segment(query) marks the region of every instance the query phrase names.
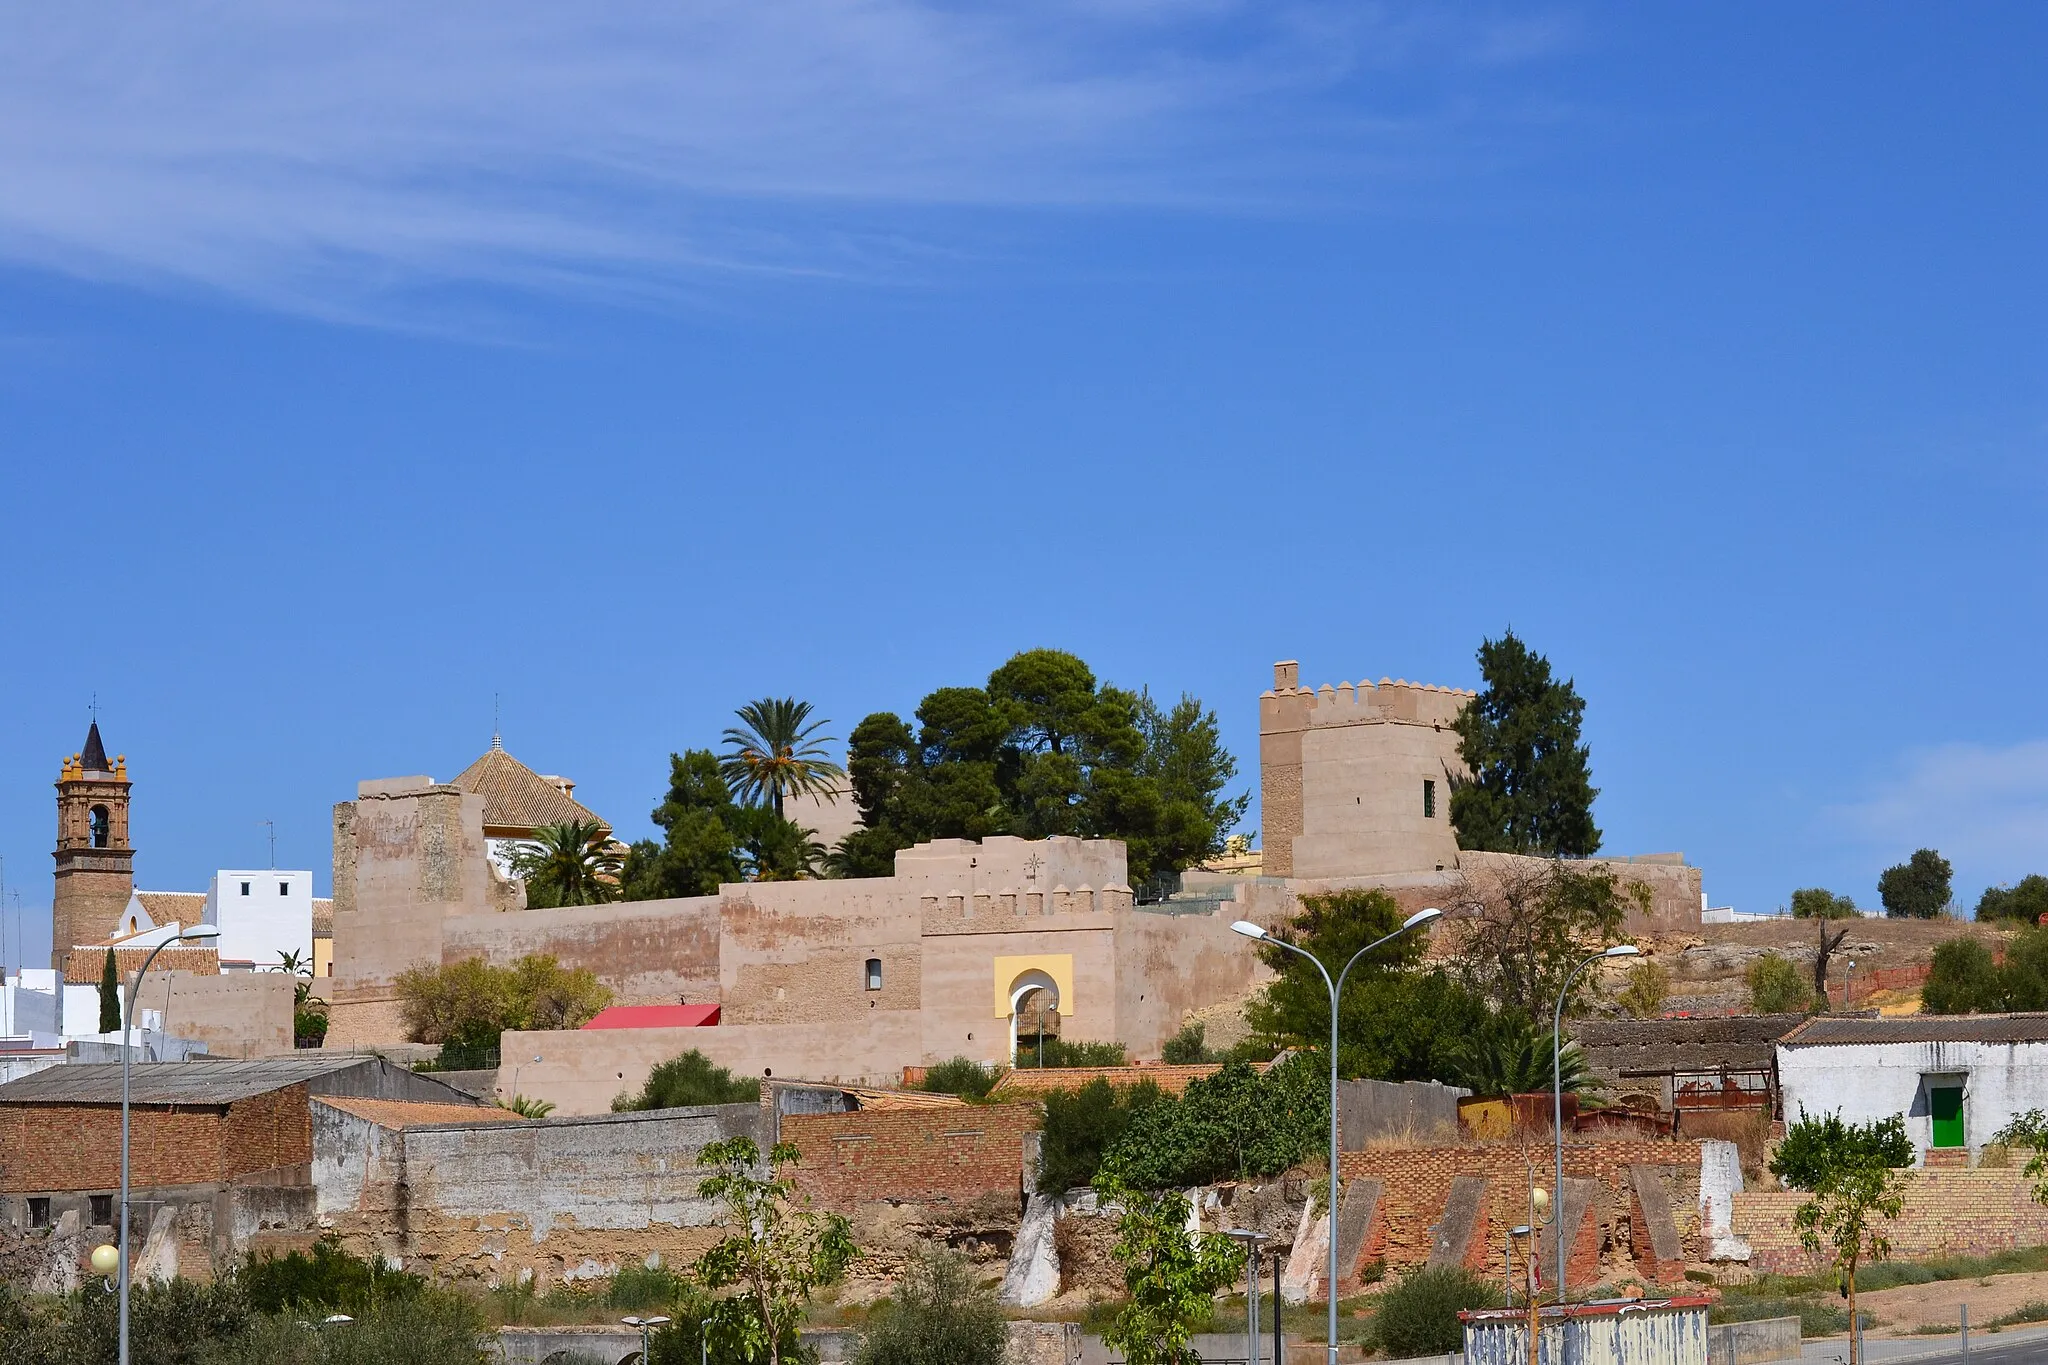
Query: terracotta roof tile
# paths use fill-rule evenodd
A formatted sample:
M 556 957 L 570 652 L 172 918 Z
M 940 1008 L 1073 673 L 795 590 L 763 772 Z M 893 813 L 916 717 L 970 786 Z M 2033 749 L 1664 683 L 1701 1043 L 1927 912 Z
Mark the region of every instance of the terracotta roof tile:
M 175 970 L 201 975 L 219 975 L 218 952 L 213 948 L 193 946 L 168 946 L 161 951 L 151 965 L 151 981 L 160 972 Z M 97 984 L 102 980 L 107 944 L 74 947 L 66 956 L 65 978 L 66 984 Z M 124 982 L 140 967 L 151 951 L 148 947 L 118 948 L 114 949 L 117 971 Z
M 452 785 L 485 798 L 484 825 L 486 832 L 509 831 L 522 836 L 541 826 L 575 821 L 596 822 L 610 828 L 601 818 L 495 744 L 491 749 L 450 781 Z
M 187 925 L 198 923 L 202 919 L 206 894 L 198 892 L 136 891 L 135 895 L 151 918 L 159 927 L 174 921 Z
M 312 936 L 316 938 L 331 938 L 333 934 L 333 898 L 316 898 L 312 899 Z
M 525 1122 L 521 1116 L 508 1110 L 486 1105 L 473 1106 L 413 1101 L 402 1101 L 323 1095 L 316 1097 L 316 1102 L 351 1114 L 385 1128 L 396 1129 L 426 1125 Z

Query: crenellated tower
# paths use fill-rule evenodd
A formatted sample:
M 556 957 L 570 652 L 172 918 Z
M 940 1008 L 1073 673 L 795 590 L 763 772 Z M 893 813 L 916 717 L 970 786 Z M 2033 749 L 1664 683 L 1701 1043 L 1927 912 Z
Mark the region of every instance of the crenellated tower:
M 58 818 L 52 909 L 52 966 L 61 970 L 73 945 L 103 941 L 115 931 L 133 890 L 133 854 L 129 833 L 130 784 L 122 755 L 109 763 L 96 720 L 91 725 L 83 751 L 66 759 L 56 783 Z

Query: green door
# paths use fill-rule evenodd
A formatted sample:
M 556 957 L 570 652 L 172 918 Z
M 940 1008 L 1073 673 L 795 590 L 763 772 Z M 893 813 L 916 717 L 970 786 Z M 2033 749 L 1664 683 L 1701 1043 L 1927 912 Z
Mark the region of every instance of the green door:
M 1930 1087 L 1930 1107 L 1932 1119 L 1932 1147 L 1937 1148 L 1959 1148 L 1966 1145 L 1962 1107 L 1963 1089 L 1959 1086 Z

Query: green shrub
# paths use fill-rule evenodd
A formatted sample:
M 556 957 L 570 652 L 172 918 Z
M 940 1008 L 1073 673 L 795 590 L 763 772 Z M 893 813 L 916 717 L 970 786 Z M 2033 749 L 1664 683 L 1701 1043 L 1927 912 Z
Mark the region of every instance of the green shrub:
M 952 1094 L 970 1100 L 984 1099 L 996 1081 L 996 1072 L 991 1068 L 965 1056 L 957 1056 L 926 1068 L 925 1077 L 919 1088 L 929 1093 Z
M 252 1253 L 241 1270 L 241 1283 L 254 1310 L 264 1313 L 311 1310 L 356 1312 L 376 1304 L 408 1298 L 426 1286 L 422 1277 L 386 1267 L 381 1261 L 355 1256 L 331 1239 L 322 1239 L 308 1252 L 292 1251 L 282 1256 L 260 1257 Z
M 2022 929 L 2007 945 L 2005 961 L 2000 971 L 2003 1008 L 2011 1011 L 2028 1012 L 2048 1009 L 2048 927 Z
M 1806 1011 L 1813 1002 L 1813 992 L 1806 978 L 1795 964 L 1775 953 L 1765 953 L 1753 960 L 1747 969 L 1746 979 L 1751 1009 L 1757 1014 L 1769 1014 Z
M 1960 937 L 1940 944 L 1934 949 L 1930 971 L 1922 990 L 1923 1008 L 1931 1014 L 1961 1014 L 1998 1011 L 2002 1006 L 2003 992 L 1997 965 L 1989 948 L 1972 938 Z
M 629 1264 L 621 1267 L 608 1283 L 605 1292 L 605 1301 L 610 1308 L 629 1313 L 666 1307 L 676 1302 L 688 1283 L 681 1275 L 665 1266 L 648 1267 L 643 1265 Z
M 1169 1065 L 1194 1065 L 1218 1060 L 1206 1045 L 1206 1025 L 1200 1021 L 1193 1021 L 1186 1024 L 1162 1045 L 1162 1060 Z
M 1793 891 L 1790 903 L 1791 913 L 1794 918 L 1809 919 L 1831 919 L 1854 918 L 1859 914 L 1852 898 L 1838 895 L 1822 888 L 1807 888 Z
M 878 1310 L 856 1356 L 854 1365 L 1002 1365 L 1007 1337 L 1004 1317 L 993 1293 L 977 1281 L 965 1259 L 943 1248 L 917 1251 L 892 1295 Z
M 1136 1112 L 1105 1154 L 1104 1166 L 1132 1188 L 1153 1190 L 1280 1173 L 1322 1147 L 1329 1122 L 1327 1078 L 1312 1054 L 1301 1054 L 1261 1074 L 1245 1062 L 1228 1062 L 1214 1075 L 1191 1082 L 1180 1098 L 1164 1100 Z
M 1093 1041 L 1071 1041 L 1060 1038 L 1047 1037 L 1042 1040 L 1020 1041 L 1015 1065 L 1021 1068 L 1098 1068 L 1129 1066 L 1129 1055 L 1123 1044 L 1115 1042 Z
M 2048 914 L 2048 878 L 2038 874 L 2030 874 L 2011 887 L 1987 887 L 1982 894 L 1975 910 L 1975 918 L 1980 921 L 2011 920 L 2030 925 L 2036 923 L 2042 914 Z
M 638 1095 L 622 1094 L 613 1100 L 612 1110 L 620 1112 L 758 1102 L 762 1083 L 756 1078 L 735 1078 L 728 1069 L 716 1066 L 698 1050 L 693 1049 L 655 1067 Z
M 1381 1294 L 1375 1320 L 1375 1334 L 1379 1347 L 1394 1358 L 1447 1353 L 1461 1349 L 1463 1338 L 1460 1311 L 1496 1306 L 1500 1301 L 1500 1291 L 1489 1281 L 1462 1267 L 1421 1268 L 1404 1275 Z
M 1099 1077 L 1074 1090 L 1055 1090 L 1046 1095 L 1038 1185 L 1043 1192 L 1056 1193 L 1092 1184 L 1107 1152 L 1131 1124 L 1133 1116 L 1166 1102 L 1157 1085 L 1147 1079 L 1130 1085 L 1114 1087 Z

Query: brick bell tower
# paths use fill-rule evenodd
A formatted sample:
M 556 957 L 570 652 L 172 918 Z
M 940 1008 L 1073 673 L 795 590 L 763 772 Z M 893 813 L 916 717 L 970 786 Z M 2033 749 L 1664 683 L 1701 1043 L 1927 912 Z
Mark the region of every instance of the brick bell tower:
M 133 851 L 129 842 L 130 785 L 123 755 L 109 763 L 95 718 L 81 753 L 65 760 L 57 784 L 58 830 L 52 910 L 52 966 L 61 971 L 72 946 L 104 940 L 116 930 L 133 890 Z

